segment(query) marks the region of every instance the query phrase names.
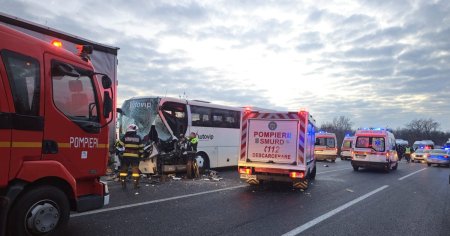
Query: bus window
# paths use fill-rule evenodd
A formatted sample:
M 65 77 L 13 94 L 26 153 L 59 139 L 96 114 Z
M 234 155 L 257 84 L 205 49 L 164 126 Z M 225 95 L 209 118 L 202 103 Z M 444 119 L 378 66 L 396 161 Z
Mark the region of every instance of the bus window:
M 229 110 L 214 108 L 195 106 L 191 105 L 191 117 L 193 126 L 204 127 L 232 128 L 240 129 L 240 112 L 238 111 Z
M 162 112 L 166 120 L 172 131 L 174 136 L 179 137 L 180 137 L 180 134 L 185 134 L 187 129 L 186 105 L 184 104 L 172 102 L 167 102 L 162 105 Z

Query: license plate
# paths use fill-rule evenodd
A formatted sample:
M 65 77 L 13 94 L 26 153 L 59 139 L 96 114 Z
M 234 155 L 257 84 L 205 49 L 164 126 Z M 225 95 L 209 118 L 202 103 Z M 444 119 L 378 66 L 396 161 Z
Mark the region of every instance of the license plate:
M 365 158 L 367 156 L 365 155 L 355 155 L 356 158 Z
M 242 174 L 241 173 L 240 178 L 248 179 L 252 179 L 256 180 L 256 175 L 252 175 Z

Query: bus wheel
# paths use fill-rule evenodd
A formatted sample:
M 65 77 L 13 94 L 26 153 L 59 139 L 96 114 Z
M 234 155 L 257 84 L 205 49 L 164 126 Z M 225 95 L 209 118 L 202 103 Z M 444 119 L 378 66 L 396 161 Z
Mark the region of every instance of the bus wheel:
M 360 170 L 359 169 L 359 166 L 353 166 L 353 170 L 356 171 Z
M 207 156 L 204 154 L 198 154 L 195 156 L 195 160 L 197 164 L 199 171 L 200 174 L 202 174 L 209 170 L 210 166 L 209 160 Z
M 42 235 L 53 234 L 57 231 L 65 226 L 69 220 L 70 208 L 68 199 L 64 192 L 57 188 L 52 186 L 39 186 L 24 193 L 14 204 L 11 210 L 8 223 L 8 230 L 11 235 Z

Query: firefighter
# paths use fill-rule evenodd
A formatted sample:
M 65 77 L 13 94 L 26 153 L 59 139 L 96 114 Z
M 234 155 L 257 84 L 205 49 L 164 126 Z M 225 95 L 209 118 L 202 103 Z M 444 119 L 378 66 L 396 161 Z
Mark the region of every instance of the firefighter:
M 132 177 L 134 184 L 134 188 L 139 188 L 139 176 L 140 178 L 139 169 L 139 164 L 140 160 L 143 156 L 143 151 L 144 145 L 141 138 L 137 133 L 138 127 L 134 124 L 130 124 L 127 129 L 127 131 L 124 136 L 120 139 L 118 143 L 119 147 L 123 147 L 124 149 L 122 156 L 123 163 L 121 163 L 121 167 L 119 176 L 122 183 L 123 187 L 125 187 L 125 181 L 128 175 L 128 170 L 131 165 L 132 171 Z
M 405 155 L 404 155 L 406 160 L 409 164 L 410 161 L 411 155 L 411 149 L 408 144 L 405 148 Z
M 198 139 L 196 133 L 192 132 L 191 132 L 188 138 L 189 143 L 191 147 L 191 150 L 196 152 L 197 151 Z

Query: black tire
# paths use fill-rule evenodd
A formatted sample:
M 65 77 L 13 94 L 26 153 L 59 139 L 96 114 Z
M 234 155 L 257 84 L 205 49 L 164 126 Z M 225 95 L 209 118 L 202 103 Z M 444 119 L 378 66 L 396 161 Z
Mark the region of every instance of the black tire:
M 359 166 L 353 166 L 353 170 L 356 171 L 360 170 L 359 169 Z
M 340 158 L 342 161 L 346 159 L 343 157 Z
M 392 167 L 392 170 L 397 170 L 398 166 L 398 161 L 395 166 Z
M 430 167 L 431 165 L 431 163 L 427 163 L 427 166 Z
M 390 164 L 389 162 L 384 168 L 385 173 L 389 173 L 391 169 Z
M 66 226 L 68 222 L 70 214 L 70 207 L 68 198 L 62 190 L 52 186 L 39 186 L 28 190 L 19 197 L 13 205 L 8 218 L 7 235 L 59 235 L 58 232 Z M 36 211 L 45 216 L 44 218 L 36 218 Z M 47 221 L 43 224 L 40 219 Z M 34 220 L 32 220 L 33 213 L 35 216 Z M 38 228 L 45 232 L 39 232 Z M 35 227 L 30 227 L 30 225 L 37 226 Z
M 334 163 L 334 162 L 337 160 L 333 159 L 330 161 Z
M 316 175 L 316 165 L 314 165 L 313 169 L 310 174 L 310 179 L 313 180 L 315 179 Z

